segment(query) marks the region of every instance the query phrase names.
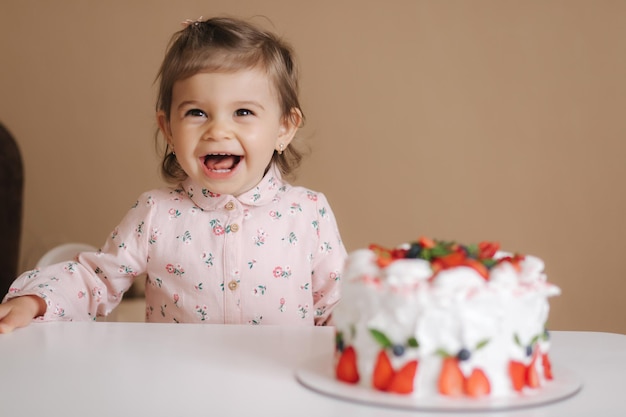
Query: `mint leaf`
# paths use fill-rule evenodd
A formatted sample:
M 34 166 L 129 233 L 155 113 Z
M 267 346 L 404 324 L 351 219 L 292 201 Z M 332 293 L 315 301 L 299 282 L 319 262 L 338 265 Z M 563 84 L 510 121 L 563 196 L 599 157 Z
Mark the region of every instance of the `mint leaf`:
M 540 334 L 538 335 L 537 335 L 531 340 L 530 345 L 532 346 L 536 343 L 538 342 L 541 337 L 541 334 Z
M 451 253 L 451 251 L 447 247 L 440 245 L 438 245 L 431 249 L 431 256 L 434 257 L 442 257 Z
M 472 244 L 465 246 L 465 250 L 466 248 L 468 258 L 477 259 L 479 255 L 479 249 L 477 244 Z
M 415 337 L 412 337 L 407 340 L 407 345 L 410 347 L 415 348 L 419 347 L 419 344 Z
M 387 348 L 392 346 L 392 343 L 385 334 L 378 330 L 374 329 L 369 329 L 369 330 L 371 334 L 374 338 L 383 348 Z
M 437 349 L 437 352 L 436 350 L 435 354 L 440 356 L 444 358 L 447 358 L 453 356 L 443 349 L 439 348 L 441 349 Z
M 475 348 L 476 351 L 480 349 L 481 349 L 487 345 L 490 341 L 489 339 L 484 339 L 477 344 Z
M 489 269 L 493 268 L 498 262 L 498 260 L 489 258 L 485 259 L 482 259 L 479 261 Z

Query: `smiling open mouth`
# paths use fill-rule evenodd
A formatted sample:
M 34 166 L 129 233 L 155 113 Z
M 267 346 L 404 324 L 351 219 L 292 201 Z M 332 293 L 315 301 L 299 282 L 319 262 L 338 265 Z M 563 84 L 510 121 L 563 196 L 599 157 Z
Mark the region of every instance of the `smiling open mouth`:
M 222 153 L 217 154 L 209 154 L 204 157 L 204 163 L 206 168 L 214 172 L 228 172 L 235 168 L 238 165 L 242 158 L 241 156 Z

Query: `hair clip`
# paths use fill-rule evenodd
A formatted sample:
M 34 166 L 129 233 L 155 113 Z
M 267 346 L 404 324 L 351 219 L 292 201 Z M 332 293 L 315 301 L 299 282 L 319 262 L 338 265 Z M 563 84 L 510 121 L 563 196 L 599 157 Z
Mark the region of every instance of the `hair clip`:
M 181 25 L 185 28 L 189 27 L 191 25 L 198 26 L 202 21 L 203 23 L 203 16 L 200 16 L 197 20 L 187 19 L 185 21 L 181 22 Z

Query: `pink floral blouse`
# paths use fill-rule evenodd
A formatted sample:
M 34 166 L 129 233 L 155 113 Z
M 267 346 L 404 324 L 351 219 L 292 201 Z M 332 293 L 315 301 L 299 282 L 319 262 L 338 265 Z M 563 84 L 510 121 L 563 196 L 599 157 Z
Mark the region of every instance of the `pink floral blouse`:
M 98 252 L 84 252 L 77 259 L 24 273 L 14 282 L 5 298 L 33 294 L 45 299 L 48 307 L 45 315 L 37 320 L 88 320 L 108 313 L 116 307 L 137 276 L 146 276 L 146 322 L 203 322 L 207 323 L 317 325 L 326 324 L 333 308 L 340 298 L 340 279 L 346 252 L 341 240 L 334 216 L 324 195 L 283 182 L 277 169 L 273 167 L 256 187 L 240 196 L 216 195 L 188 180 L 175 189 L 169 188 L 156 189 L 143 194 Z

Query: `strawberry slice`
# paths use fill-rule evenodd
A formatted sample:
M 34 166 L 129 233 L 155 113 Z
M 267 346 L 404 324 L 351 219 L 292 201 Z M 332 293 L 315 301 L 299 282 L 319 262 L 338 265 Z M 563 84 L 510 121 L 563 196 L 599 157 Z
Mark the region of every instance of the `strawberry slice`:
M 489 276 L 489 272 L 487 268 L 483 263 L 479 261 L 474 259 L 468 258 L 463 263 L 463 265 L 467 266 L 472 268 L 477 272 L 486 280 L 488 280 Z
M 392 259 L 396 260 L 398 259 L 402 259 L 406 258 L 406 255 L 408 251 L 407 249 L 400 248 L 396 248 L 391 250 L 391 255 Z
M 509 374 L 513 385 L 513 389 L 518 392 L 522 391 L 523 387 L 525 386 L 526 380 L 526 367 L 523 363 L 516 361 L 509 361 Z
M 374 387 L 380 390 L 385 391 L 388 389 L 394 377 L 394 371 L 390 360 L 384 349 L 382 350 L 378 354 L 372 378 L 372 383 Z
M 393 262 L 392 252 L 388 249 L 376 244 L 371 244 L 369 247 L 370 250 L 375 253 L 377 258 L 376 261 L 380 268 L 384 268 Z
M 521 270 L 521 262 L 526 258 L 522 255 L 516 254 L 513 257 L 509 256 L 504 257 L 499 259 L 498 263 L 508 262 L 513 266 L 516 271 L 520 272 Z
M 531 363 L 527 366 L 525 380 L 526 378 L 526 385 L 532 388 L 536 388 L 540 386 L 540 382 L 538 373 L 536 365 L 537 357 L 538 350 L 535 350 Z
M 454 252 L 447 255 L 438 258 L 437 260 L 441 265 L 445 269 L 454 267 L 462 265 L 466 259 L 465 253 L 460 252 Z
M 390 257 L 383 257 L 379 256 L 376 261 L 379 268 L 384 268 L 390 265 L 393 261 L 394 260 Z
M 487 242 L 486 241 L 478 243 L 479 253 L 479 259 L 488 259 L 493 258 L 496 253 L 500 248 L 500 244 L 497 242 Z
M 552 371 L 551 362 L 549 358 L 547 353 L 543 353 L 545 354 L 542 354 L 542 363 L 544 372 L 544 376 L 547 380 L 551 380 L 553 379 L 553 375 Z
M 430 249 L 435 247 L 436 245 L 435 241 L 429 238 L 423 236 L 418 239 L 418 243 L 424 248 Z
M 463 395 L 463 390 L 465 378 L 459 366 L 459 360 L 455 357 L 448 357 L 443 360 L 442 367 L 438 382 L 438 389 L 441 394 L 449 396 L 459 396 Z
M 438 273 L 444 269 L 444 266 L 440 259 L 433 259 L 431 262 L 431 269 L 433 273 L 433 274 L 429 279 L 429 281 L 433 281 L 435 277 Z
M 360 377 L 358 371 L 356 361 L 356 352 L 352 346 L 347 346 L 344 350 L 339 358 L 336 368 L 336 375 L 337 379 L 345 382 L 354 384 L 358 382 Z
M 480 369 L 476 368 L 472 372 L 470 376 L 465 380 L 464 390 L 466 394 L 472 397 L 478 397 L 490 394 L 490 383 L 487 377 L 484 372 Z
M 414 380 L 418 365 L 418 361 L 414 360 L 407 363 L 399 370 L 395 374 L 388 388 L 388 391 L 400 394 L 408 394 L 413 392 L 413 386 Z

